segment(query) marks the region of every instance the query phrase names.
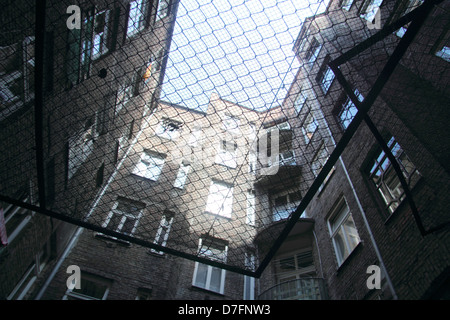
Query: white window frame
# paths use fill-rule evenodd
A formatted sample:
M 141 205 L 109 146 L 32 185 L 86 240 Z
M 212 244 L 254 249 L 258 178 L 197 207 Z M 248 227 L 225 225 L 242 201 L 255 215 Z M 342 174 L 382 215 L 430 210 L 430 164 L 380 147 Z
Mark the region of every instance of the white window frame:
M 248 225 L 255 226 L 256 210 L 256 200 L 255 191 L 253 190 L 248 190 L 247 193 L 247 198 L 246 205 L 247 203 L 246 214 L 246 222 Z
M 97 285 L 101 285 L 106 286 L 105 292 L 104 293 L 101 299 L 96 298 L 91 296 L 89 296 L 79 293 L 73 291 L 74 288 L 68 288 L 65 294 L 62 299 L 63 300 L 69 300 L 69 297 L 78 300 L 106 300 L 110 290 L 111 282 L 106 279 L 103 279 L 99 277 L 81 272 L 81 278 Z
M 159 0 L 158 3 L 157 11 L 156 16 L 156 21 L 162 20 L 163 19 L 169 15 L 170 1 L 171 0 Z
M 134 168 L 133 173 L 134 174 L 153 181 L 157 181 L 158 180 L 163 168 L 165 160 L 165 156 L 161 154 L 153 152 L 148 150 L 144 150 L 139 161 Z
M 144 29 L 146 24 L 146 19 L 148 0 L 135 0 L 130 2 L 130 8 L 128 12 L 127 31 L 127 38 L 130 38 Z
M 250 276 L 244 276 L 244 285 L 243 300 L 255 300 L 255 278 Z M 255 270 L 256 256 L 252 253 L 245 252 L 245 265 L 246 269 L 253 271 Z
M 192 147 L 196 147 L 199 143 L 201 140 L 203 132 L 201 127 L 197 126 L 192 129 L 189 139 L 188 144 L 188 145 Z
M 322 45 L 316 37 L 312 36 L 311 38 L 312 38 L 309 46 L 307 52 L 306 50 L 305 59 L 307 59 L 307 64 L 311 64 L 312 65 L 317 59 L 319 55 Z
M 228 132 L 232 134 L 240 134 L 240 119 L 236 117 L 229 115 L 225 114 L 223 121 L 223 128 Z
M 369 21 L 373 21 L 384 0 L 366 0 L 363 4 L 361 8 L 361 17 Z
M 183 161 L 182 161 L 180 165 L 180 167 L 178 171 L 177 176 L 174 182 L 174 187 L 179 189 L 183 189 L 185 185 L 190 168 L 191 167 L 190 164 Z
M 232 213 L 233 209 L 233 187 L 226 183 L 219 181 L 213 180 L 210 186 L 205 212 L 227 218 L 231 218 Z
M 6 206 L 3 212 L 5 225 L 5 229 L 7 232 L 8 239 L 8 243 L 12 243 L 14 240 L 27 225 L 30 221 L 34 215 L 34 212 L 20 207 L 10 204 Z M 17 215 L 22 215 L 20 223 L 12 230 L 7 229 L 9 222 Z M 22 199 L 23 202 L 29 202 L 29 197 L 27 196 Z
M 113 216 L 121 217 L 119 222 L 117 226 L 113 231 L 125 234 L 130 236 L 134 234 L 137 228 L 139 221 L 142 216 L 144 208 L 143 203 L 142 206 L 136 214 L 120 210 L 118 208 L 120 202 L 127 203 L 133 203 L 133 201 L 127 199 L 121 198 L 116 200 L 112 208 L 109 212 L 107 217 L 101 226 L 106 230 Z M 122 229 L 127 219 L 134 220 L 134 224 L 131 231 L 128 233 L 122 233 Z M 115 237 L 106 236 L 115 239 L 119 240 Z
M 217 153 L 216 155 L 215 162 L 216 164 L 220 164 L 226 166 L 230 168 L 236 168 L 237 166 L 237 144 L 233 141 L 235 140 L 228 141 L 230 140 L 220 140 Z
M 92 60 L 97 59 L 108 52 L 109 50 L 107 46 L 108 36 L 108 30 L 110 15 L 110 10 L 104 10 L 96 13 L 94 17 L 93 27 L 92 54 Z M 104 13 L 104 27 L 102 31 L 96 34 L 96 25 L 98 17 Z
M 284 191 L 277 192 L 271 195 L 272 203 L 272 222 L 280 221 L 286 219 L 296 210 L 302 200 L 293 200 L 292 198 L 294 194 L 300 194 L 300 198 L 302 198 L 299 190 L 282 190 Z M 286 197 L 286 204 L 281 206 L 276 206 L 275 200 L 282 197 Z
M 154 241 L 153 242 L 153 243 L 164 247 L 166 246 L 169 235 L 174 218 L 173 214 L 167 213 L 162 216 Z M 151 252 L 156 253 L 162 255 L 164 251 L 158 251 L 154 249 L 151 249 Z
M 357 107 L 355 105 L 349 97 L 347 97 L 345 102 L 344 103 L 341 107 L 338 114 L 339 122 L 341 126 L 344 130 L 348 128 L 349 125 L 357 113 L 358 111 Z M 356 89 L 353 91 L 360 102 L 363 101 L 364 98 L 360 92 Z
M 298 95 L 294 103 L 294 107 L 296 111 L 297 115 L 300 114 L 308 99 L 308 93 L 304 93 L 303 89 Z
M 194 272 L 193 277 L 192 284 L 193 286 L 203 288 L 203 289 L 223 294 L 225 285 L 226 270 L 214 266 L 203 264 L 204 263 L 195 262 Z M 226 263 L 228 249 L 228 245 L 222 245 L 216 244 L 212 242 L 204 247 L 204 239 L 200 238 L 199 243 L 199 256 L 207 258 L 211 260 Z M 220 278 L 219 290 L 214 290 L 211 285 L 211 280 L 213 272 L 218 272 L 216 271 L 221 271 Z M 204 284 L 197 281 L 198 276 L 199 268 L 206 269 L 206 279 Z M 209 240 L 206 242 L 210 242 Z
M 327 221 L 329 232 L 333 245 L 338 265 L 340 267 L 361 241 L 350 210 L 346 200 L 343 196 L 336 205 Z M 338 234 L 342 234 L 343 242 L 339 243 L 336 239 Z M 350 222 L 352 226 L 345 228 L 345 223 Z
M 348 11 L 349 11 L 354 1 L 355 0 L 343 0 L 341 6 L 344 9 Z
M 95 122 L 87 129 L 83 129 L 76 134 L 69 138 L 68 145 L 69 145 L 68 156 L 68 180 L 70 180 L 76 173 L 92 152 L 94 148 L 94 139 L 96 135 Z
M 332 69 L 327 65 L 326 65 L 320 74 L 320 86 L 325 94 L 327 93 L 331 86 L 335 78 L 335 75 Z

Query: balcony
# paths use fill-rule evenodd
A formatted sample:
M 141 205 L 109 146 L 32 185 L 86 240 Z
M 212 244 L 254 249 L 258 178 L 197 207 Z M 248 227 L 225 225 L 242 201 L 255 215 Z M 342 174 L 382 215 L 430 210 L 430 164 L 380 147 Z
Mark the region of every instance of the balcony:
M 273 161 L 269 158 L 266 165 L 259 168 L 256 173 L 256 179 L 255 184 L 262 186 L 266 185 L 270 185 L 276 182 L 283 181 L 286 179 L 291 179 L 300 176 L 301 170 L 301 166 L 298 165 L 292 150 L 286 150 L 288 151 L 278 153 Z
M 281 283 L 267 290 L 261 294 L 258 298 L 260 300 L 324 300 L 328 299 L 325 280 L 322 278 L 301 278 Z

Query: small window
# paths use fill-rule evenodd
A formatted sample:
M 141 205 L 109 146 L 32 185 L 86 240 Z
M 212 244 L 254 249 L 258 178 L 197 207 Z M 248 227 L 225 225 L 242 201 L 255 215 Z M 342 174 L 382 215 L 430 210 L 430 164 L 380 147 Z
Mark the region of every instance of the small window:
M 96 14 L 94 19 L 93 40 L 93 50 L 92 54 L 94 59 L 96 59 L 108 52 L 107 42 L 108 38 L 108 27 L 110 11 L 109 10 L 103 11 Z
M 156 17 L 156 21 L 163 19 L 168 16 L 169 12 L 170 0 L 159 0 L 158 3 L 158 5 Z
M 290 190 L 275 193 L 271 195 L 272 201 L 272 221 L 278 221 L 289 218 L 292 213 L 296 210 L 300 203 L 302 198 L 300 191 Z
M 305 59 L 308 64 L 311 64 L 315 62 L 319 54 L 321 47 L 322 47 L 319 41 L 314 37 L 312 37 L 310 46 L 309 47 L 305 55 Z
M 233 197 L 233 187 L 223 182 L 216 181 L 212 181 L 211 183 L 205 211 L 209 213 L 217 215 L 228 218 L 231 218 L 232 211 Z
M 104 228 L 127 235 L 132 235 L 135 231 L 145 205 L 142 203 L 135 202 L 135 201 L 123 198 L 119 198 L 115 203 L 112 208 L 102 226 Z M 116 239 L 114 236 L 110 238 Z
M 233 134 L 239 134 L 240 132 L 239 128 L 240 124 L 240 120 L 237 118 L 229 115 L 225 115 L 225 117 L 223 121 L 223 125 L 224 129 Z
M 347 10 L 348 11 L 349 11 L 354 1 L 355 0 L 343 0 L 341 5 L 343 9 Z
M 303 125 L 302 128 L 303 135 L 305 140 L 305 143 L 308 144 L 311 140 L 314 134 L 318 128 L 318 123 L 314 116 L 312 112 L 310 111 L 307 115 Z
M 402 0 L 398 1 L 398 6 L 392 17 L 390 21 L 394 22 L 400 18 L 418 7 L 422 4 L 424 0 Z M 408 25 L 404 26 L 403 26 L 395 32 L 396 35 L 400 37 L 404 37 L 403 36 L 407 30 Z
M 68 289 L 66 293 L 63 298 L 63 300 L 106 300 L 112 281 L 108 279 L 93 275 L 81 272 L 80 279 L 81 277 L 80 289 L 72 288 L 74 289 Z
M 450 24 L 448 24 L 444 29 L 440 36 L 438 40 L 432 49 L 434 54 L 438 57 L 448 62 L 450 62 Z
M 154 133 L 160 137 L 170 140 L 176 140 L 180 135 L 180 134 L 182 123 L 177 121 L 165 118 L 159 123 Z
M 375 155 L 370 163 L 368 173 L 369 179 L 373 184 L 383 200 L 389 213 L 393 213 L 405 197 L 404 191 L 396 172 L 392 166 L 390 161 L 384 151 L 379 151 Z M 412 188 L 416 184 L 420 177 L 420 174 L 412 162 L 395 139 L 395 138 L 391 136 L 387 144 L 398 163 L 400 167 L 408 185 Z
M 232 168 L 236 168 L 237 164 L 237 143 L 233 141 L 220 140 L 219 145 L 219 149 L 218 151 L 215 159 L 215 163 L 223 165 Z
M 361 17 L 369 21 L 373 21 L 383 1 L 384 0 L 367 0 L 365 1 L 364 1 L 362 6 L 361 9 Z
M 311 168 L 313 173 L 315 177 L 317 177 L 325 164 L 328 160 L 329 156 L 329 154 L 325 146 L 325 144 L 322 144 L 317 153 L 313 159 L 311 163 Z
M 342 198 L 339 202 L 331 216 L 328 220 L 328 227 L 335 251 L 338 264 L 340 266 L 344 261 L 356 247 L 360 241 L 359 235 L 354 222 L 352 215 L 344 198 Z
M 130 2 L 128 17 L 127 32 L 127 37 L 130 37 L 134 35 L 145 28 L 148 0 L 136 0 Z
M 190 164 L 188 163 L 182 162 L 178 171 L 176 179 L 173 186 L 176 188 L 183 189 L 187 179 L 187 176 L 189 172 L 190 168 Z
M 224 292 L 225 279 L 226 271 L 223 269 L 197 262 L 195 264 L 193 280 L 193 285 L 204 289 L 223 294 Z M 199 256 L 207 258 L 211 260 L 225 263 L 226 262 L 228 246 L 222 241 L 218 242 L 213 239 L 200 239 L 199 246 Z
M 133 174 L 155 181 L 157 181 L 161 173 L 164 164 L 165 158 L 163 155 L 149 151 L 144 151 L 138 163 L 134 169 Z
M 152 300 L 152 289 L 143 288 L 139 288 L 137 292 L 135 300 Z
M 189 138 L 188 145 L 194 147 L 198 145 L 200 141 L 202 134 L 202 128 L 200 127 L 194 127 Z
M 344 103 L 340 106 L 338 114 L 338 121 L 341 126 L 344 130 L 347 129 L 353 119 L 358 111 L 358 110 L 354 104 L 349 97 L 346 97 Z M 355 93 L 355 94 L 360 102 L 364 99 L 360 93 L 356 88 Z
M 307 101 L 308 97 L 308 95 L 306 92 L 302 91 L 301 91 L 298 96 L 295 102 L 294 103 L 294 107 L 297 113 L 298 114 L 299 114 L 305 105 Z
M 95 124 L 93 120 L 89 119 L 86 122 L 85 128 L 69 138 L 68 145 L 68 181 L 72 178 L 82 165 L 87 159 L 94 149 L 94 145 L 95 130 L 94 128 Z
M 249 225 L 254 226 L 255 224 L 255 218 L 256 212 L 255 208 L 256 202 L 255 194 L 254 190 L 248 190 L 247 193 L 247 208 L 246 223 Z
M 335 75 L 331 68 L 328 65 L 324 64 L 319 72 L 318 77 L 318 82 L 324 93 L 327 93 L 335 77 Z
M 167 242 L 172 224 L 173 223 L 174 215 L 172 212 L 166 211 L 162 217 L 160 223 L 157 233 L 153 242 L 154 244 L 159 245 L 165 247 Z M 154 249 L 151 249 L 152 253 L 163 254 L 163 251 L 158 251 Z

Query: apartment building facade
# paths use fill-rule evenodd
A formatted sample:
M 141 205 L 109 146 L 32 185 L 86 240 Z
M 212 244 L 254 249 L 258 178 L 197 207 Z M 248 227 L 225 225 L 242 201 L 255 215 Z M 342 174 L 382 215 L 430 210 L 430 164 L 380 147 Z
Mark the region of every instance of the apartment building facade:
M 12 198 L 2 202 L 8 244 L 1 248 L 1 297 L 8 299 L 33 299 L 40 295 L 39 291 L 77 230 L 70 219 L 82 220 L 84 214 L 88 214 L 92 201 L 114 171 L 122 153 L 141 126 L 141 119 L 158 92 L 169 46 L 177 5 L 176 1 L 47 1 L 45 6 L 19 1 L 7 5 L 2 12 L 2 148 L 2 195 Z M 59 212 L 70 221 L 62 220 L 25 209 L 16 200 L 41 207 L 50 212 Z M 42 68 L 40 82 L 35 84 L 34 75 L 38 67 Z M 41 139 L 40 156 L 36 155 L 36 142 Z M 38 188 L 40 171 L 46 184 Z M 38 157 L 42 159 L 42 171 L 35 165 Z M 38 38 L 36 29 L 43 30 L 43 37 Z M 41 100 L 35 101 L 35 93 L 39 90 Z M 38 189 L 45 189 L 45 198 L 38 193 Z M 42 106 L 40 112 L 33 108 L 35 104 Z M 36 12 L 44 13 L 37 22 Z
M 390 162 L 366 123 L 362 123 L 302 213 L 260 277 L 254 278 L 191 259 L 193 255 L 253 271 L 267 255 L 347 130 L 357 110 L 327 64 L 379 31 L 373 25 L 385 26 L 420 5 L 422 1 L 330 1 L 326 12 L 306 19 L 293 49 L 301 66 L 282 105 L 261 113 L 225 100 L 213 92 L 206 111 L 197 111 L 157 99 L 176 12 L 176 3 L 164 1 L 113 1 L 80 2 L 82 27 L 80 33 L 67 28 L 68 13 L 60 22 L 57 15 L 73 3 L 52 4 L 46 31 L 53 50 L 46 53 L 53 61 L 44 80 L 48 93 L 44 118 L 47 206 L 105 230 L 84 229 L 35 213 L 24 231 L 1 252 L 1 268 L 9 272 L 1 280 L 2 295 L 9 299 L 218 299 L 415 299 L 448 297 L 448 228 L 435 228 L 446 224 L 449 184 L 444 120 L 448 103 L 448 19 L 445 14 L 448 3 L 436 6 L 368 113 L 401 166 L 421 218 L 416 220 L 403 188 Z M 360 102 L 366 98 L 383 66 L 408 28 L 406 24 L 341 67 Z M 6 171 L 1 174 L 22 177 L 33 199 L 37 199 L 37 178 Z M 32 113 L 24 113 L 1 135 L 9 137 L 19 120 L 32 125 Z M 368 283 L 370 265 L 380 271 L 380 287 Z M 33 132 L 19 132 L 28 150 L 32 150 Z M 81 288 L 69 284 L 74 270 L 80 270 Z M 143 241 L 142 245 L 113 236 L 114 232 Z M 18 155 L 24 153 L 10 144 L 1 146 Z M 94 32 L 91 41 L 85 37 L 86 30 Z M 66 36 L 62 39 L 56 37 L 60 29 Z M 23 158 L 24 166 L 35 159 Z M 421 226 L 431 232 L 421 235 Z
M 448 189 L 448 171 L 442 157 L 446 148 L 430 136 L 444 129 L 439 123 L 427 139 L 424 135 L 431 124 L 424 119 L 412 121 L 410 117 L 427 117 L 428 112 L 445 118 L 447 112 L 441 107 L 448 104 L 448 76 L 436 80 L 437 73 L 427 74 L 426 70 L 448 70 L 448 61 L 442 53 L 445 49 L 448 32 L 445 4 L 436 6 L 402 60 L 369 111 L 369 116 L 399 163 L 419 212 L 419 219 L 414 216 L 398 178 L 394 178 L 392 165 L 365 122 L 360 126 L 318 190 L 306 210 L 306 218 L 296 223 L 305 227 L 292 230 L 290 238 L 297 243 L 289 248 L 289 242 L 285 243 L 260 280 L 262 298 L 295 299 L 305 297 L 321 297 L 323 281 L 330 299 L 399 299 L 448 298 L 448 274 L 449 258 L 446 247 L 449 230 L 445 228 L 448 197 L 440 192 Z M 347 95 L 328 63 L 379 31 L 371 26 L 378 6 L 381 13 L 381 28 L 422 4 L 414 1 L 331 1 L 327 10 L 323 14 L 306 19 L 295 45 L 294 49 L 302 66 L 283 106 L 291 111 L 290 125 L 297 133 L 294 141 L 304 157 L 303 181 L 308 187 L 324 165 L 356 114 L 357 108 Z M 406 25 L 369 47 L 354 59 L 340 66 L 359 102 L 364 100 L 395 47 L 408 29 Z M 379 288 L 373 289 L 367 281 L 373 269 L 374 265 L 381 273 Z M 310 252 L 309 261 L 305 259 L 302 249 L 305 239 Z M 430 28 L 436 28 L 431 37 Z M 285 277 L 290 277 L 291 281 L 285 282 Z M 431 231 L 424 234 L 422 228 Z

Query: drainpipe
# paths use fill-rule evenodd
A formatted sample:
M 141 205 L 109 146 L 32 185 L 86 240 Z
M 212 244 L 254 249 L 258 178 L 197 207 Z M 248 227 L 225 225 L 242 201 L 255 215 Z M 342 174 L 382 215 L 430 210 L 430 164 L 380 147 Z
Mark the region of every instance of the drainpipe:
M 344 171 L 345 175 L 352 190 L 352 192 L 356 201 L 368 233 L 376 255 L 380 265 L 380 268 L 384 274 L 388 285 L 394 300 L 397 300 L 398 298 L 391 280 L 386 268 L 381 254 L 376 242 L 369 224 L 364 210 L 358 196 L 354 186 L 352 182 L 346 167 L 343 161 L 342 156 L 339 156 L 339 160 Z M 332 141 L 333 145 L 336 145 L 334 138 L 323 114 L 322 115 L 326 125 L 325 126 Z
M 101 189 L 94 202 L 89 212 L 83 220 L 87 221 L 94 211 L 99 202 L 103 196 L 114 179 L 119 170 L 128 156 L 130 152 L 139 139 L 140 136 L 147 127 L 148 127 L 149 123 L 157 109 L 156 108 L 152 110 L 144 106 L 143 120 L 144 118 L 144 121 L 148 111 L 152 112 L 149 117 L 143 124 L 141 129 L 138 133 L 123 157 L 108 180 L 107 184 Z M 40 300 L 58 271 L 70 252 L 74 247 L 78 240 L 84 229 L 83 227 L 78 227 L 70 242 L 67 246 L 62 255 L 61 255 L 51 273 L 41 288 L 38 294 L 36 295 L 35 300 Z

